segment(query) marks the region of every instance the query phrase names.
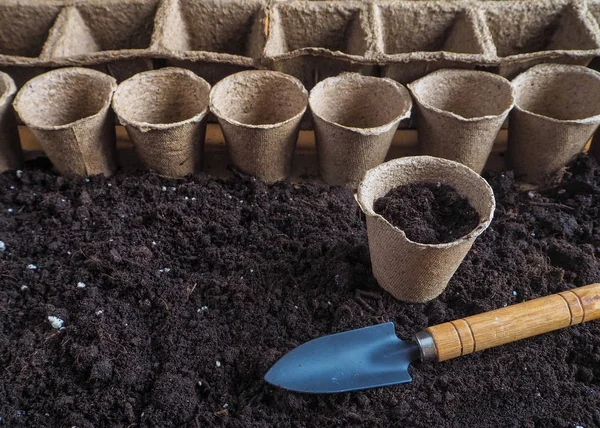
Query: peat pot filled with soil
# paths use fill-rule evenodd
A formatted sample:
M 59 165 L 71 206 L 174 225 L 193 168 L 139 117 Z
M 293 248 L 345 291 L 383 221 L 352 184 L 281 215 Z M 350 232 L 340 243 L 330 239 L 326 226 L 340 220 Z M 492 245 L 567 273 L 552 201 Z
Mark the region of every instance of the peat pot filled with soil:
M 373 273 L 380 285 L 398 299 L 410 302 L 424 302 L 435 298 L 443 291 L 475 240 L 488 226 L 492 219 L 495 206 L 493 191 L 486 181 L 471 169 L 457 162 L 428 156 L 419 156 L 395 159 L 368 171 L 358 189 L 357 200 L 367 218 L 367 229 Z

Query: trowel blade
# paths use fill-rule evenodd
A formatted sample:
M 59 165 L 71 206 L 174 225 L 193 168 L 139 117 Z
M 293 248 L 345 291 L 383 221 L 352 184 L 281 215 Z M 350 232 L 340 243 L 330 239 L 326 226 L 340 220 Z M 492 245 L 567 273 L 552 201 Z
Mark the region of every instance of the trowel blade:
M 415 343 L 402 341 L 396 336 L 394 324 L 391 322 L 321 337 L 300 345 L 282 357 L 265 375 L 265 380 L 273 385 L 294 391 L 308 393 L 337 393 L 407 383 L 413 381 L 407 370 L 411 362 L 419 359 L 419 346 Z

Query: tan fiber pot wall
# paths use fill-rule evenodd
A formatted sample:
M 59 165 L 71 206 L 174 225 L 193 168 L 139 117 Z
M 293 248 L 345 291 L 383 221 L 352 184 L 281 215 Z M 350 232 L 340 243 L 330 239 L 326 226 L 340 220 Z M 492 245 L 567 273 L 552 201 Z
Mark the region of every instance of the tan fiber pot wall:
M 113 107 L 121 122 L 126 128 L 140 159 L 151 169 L 164 176 L 179 177 L 192 173 L 200 166 L 206 126 L 206 118 L 209 108 L 208 104 L 210 85 L 204 80 L 188 70 L 168 67 L 158 70 L 141 73 L 121 83 L 117 89 L 113 101 Z
M 518 178 L 533 183 L 540 183 L 563 167 L 575 156 L 581 152 L 600 124 L 600 73 L 585 67 L 554 64 L 541 64 L 530 69 L 513 80 L 512 84 L 515 92 L 516 104 L 509 121 L 508 148 L 508 162 Z
M 12 102 L 17 89 L 15 84 L 8 74 L 0 72 L 0 173 L 12 169 L 20 168 L 23 160 L 15 116 L 12 105 Z
M 113 113 L 110 109 L 111 100 L 117 84 L 115 79 L 98 71 L 81 68 L 64 68 L 51 71 L 35 78 L 26 83 L 16 96 L 14 103 L 15 110 L 39 141 L 46 154 L 60 173 L 71 176 L 85 176 L 99 174 L 110 175 L 116 171 L 116 142 Z
M 298 136 L 300 122 L 308 104 L 308 93 L 299 80 L 291 76 L 273 71 L 257 70 L 237 73 L 222 80 L 213 87 L 210 94 L 210 107 L 220 123 L 234 165 L 243 171 L 269 182 L 280 180 L 290 176 L 292 168 L 292 159 Z
M 313 118 L 319 163 L 320 176 L 329 184 L 356 188 L 366 171 L 384 161 L 399 123 L 410 116 L 412 102 L 409 92 L 400 84 L 389 79 L 365 76 L 354 73 L 348 73 L 321 81 L 310 93 L 309 102 Z
M 510 81 L 489 72 L 465 70 L 438 70 L 412 83 L 408 86 L 416 101 L 418 135 L 421 153 L 460 162 L 479 173 L 483 170 L 498 133 L 514 104 L 514 98 Z

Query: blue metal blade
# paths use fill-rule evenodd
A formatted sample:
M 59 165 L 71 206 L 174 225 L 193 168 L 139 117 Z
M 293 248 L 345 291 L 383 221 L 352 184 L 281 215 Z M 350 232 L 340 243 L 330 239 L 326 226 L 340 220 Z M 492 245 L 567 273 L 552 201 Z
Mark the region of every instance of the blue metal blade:
M 411 362 L 419 359 L 419 348 L 416 343 L 405 342 L 397 338 L 393 322 L 363 328 L 321 337 L 300 345 L 282 357 L 265 375 L 265 380 L 273 385 L 297 392 L 314 393 L 331 393 L 344 392 L 411 382 L 412 379 L 407 370 Z

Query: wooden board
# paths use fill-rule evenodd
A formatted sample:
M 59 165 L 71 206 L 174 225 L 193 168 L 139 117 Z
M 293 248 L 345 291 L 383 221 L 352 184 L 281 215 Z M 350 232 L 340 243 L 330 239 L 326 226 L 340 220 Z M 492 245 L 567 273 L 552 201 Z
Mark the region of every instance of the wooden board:
M 204 171 L 212 175 L 223 176 L 227 175 L 226 167 L 230 162 L 222 132 L 218 124 L 208 124 L 206 136 L 204 164 Z M 298 179 L 302 177 L 318 177 L 318 172 L 314 132 L 310 130 L 301 130 L 295 153 L 293 178 Z M 418 142 L 417 131 L 413 129 L 401 129 L 396 132 L 392 145 L 388 154 L 388 159 L 418 154 Z M 126 168 L 139 168 L 143 167 L 137 158 L 132 143 L 129 139 L 126 130 L 121 126 L 117 126 L 117 144 L 120 164 Z M 499 134 L 495 143 L 486 168 L 496 170 L 502 170 L 505 166 L 503 154 L 506 150 L 507 130 L 503 129 Z M 42 148 L 31 132 L 25 126 L 20 126 L 19 131 L 22 145 L 26 159 L 44 156 Z

